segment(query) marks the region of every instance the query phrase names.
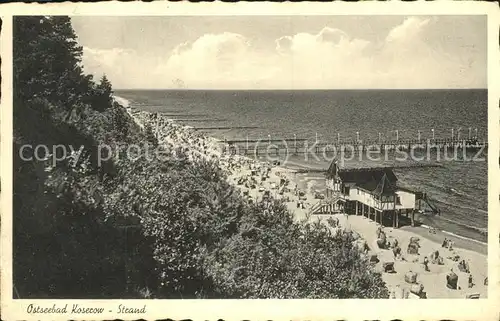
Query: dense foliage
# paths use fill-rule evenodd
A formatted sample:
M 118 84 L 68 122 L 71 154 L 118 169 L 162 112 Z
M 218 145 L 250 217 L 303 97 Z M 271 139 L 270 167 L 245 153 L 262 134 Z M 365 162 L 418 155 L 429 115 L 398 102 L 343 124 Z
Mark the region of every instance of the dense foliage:
M 83 75 L 80 64 L 81 48 L 77 46 L 76 39 L 68 17 L 14 17 L 14 24 L 14 193 L 13 197 L 14 249 L 14 292 L 23 297 L 74 297 L 119 296 L 130 291 L 125 281 L 129 270 L 141 271 L 145 276 L 152 267 L 151 249 L 136 222 L 125 216 L 118 218 L 108 213 L 103 205 L 106 194 L 107 180 L 112 180 L 116 169 L 112 161 L 97 165 L 98 146 L 103 143 L 114 145 L 127 142 L 128 136 L 143 140 L 140 131 L 118 105 L 111 104 L 111 88 L 106 79 L 97 84 L 92 81 L 92 77 Z M 21 153 L 25 158 L 32 158 L 35 146 L 47 146 L 49 155 L 45 155 L 44 148 L 39 149 L 39 157 L 53 155 L 53 146 L 74 146 L 75 154 L 57 155 L 61 160 L 54 163 L 50 156 L 46 160 L 22 160 Z M 136 286 L 146 286 L 141 276 L 141 280 L 130 281 Z M 129 248 L 141 249 L 136 255 Z M 76 157 L 81 147 L 81 157 Z
M 280 201 L 274 201 L 246 204 L 236 188 L 227 182 L 226 175 L 219 167 L 217 161 L 190 162 L 187 158 L 177 157 L 158 160 L 143 157 L 135 159 L 123 157 L 128 144 L 155 147 L 159 144 L 150 130 L 141 130 L 124 110 L 111 99 L 112 91 L 110 82 L 104 77 L 96 84 L 90 76 L 82 74 L 81 52 L 68 17 L 14 17 L 14 214 L 14 292 L 23 297 L 74 297 L 243 298 L 313 298 L 388 297 L 387 291 L 379 273 L 375 273 L 353 244 L 353 236 L 347 232 L 334 233 L 322 224 L 298 224 Z M 23 160 L 20 155 L 30 156 L 29 149 L 21 149 L 24 144 L 48 146 L 51 152 L 54 145 L 73 146 L 77 151 L 54 163 L 49 156 L 44 160 Z M 112 149 L 114 157 L 102 163 L 98 163 L 97 154 L 104 143 Z

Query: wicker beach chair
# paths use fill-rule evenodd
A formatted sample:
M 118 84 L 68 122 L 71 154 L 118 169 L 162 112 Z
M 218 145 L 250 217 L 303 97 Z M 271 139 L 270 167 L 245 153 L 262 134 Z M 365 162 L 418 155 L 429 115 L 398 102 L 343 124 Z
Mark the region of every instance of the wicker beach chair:
M 418 250 L 419 248 L 418 244 L 410 242 L 409 246 L 408 244 L 407 253 L 410 254 L 416 255 L 418 254 Z
M 410 270 L 406 273 L 404 279 L 405 277 L 405 282 L 412 284 L 415 284 L 417 282 L 417 278 L 418 274 Z
M 458 275 L 452 271 L 446 275 L 446 286 L 450 289 L 457 289 L 458 285 Z
M 480 293 L 469 293 L 471 294 L 466 294 L 466 297 L 464 298 L 469 299 L 479 299 L 480 297 Z
M 383 268 L 384 272 L 389 273 L 395 273 L 394 264 L 394 262 L 384 262 L 382 266 L 383 266 Z

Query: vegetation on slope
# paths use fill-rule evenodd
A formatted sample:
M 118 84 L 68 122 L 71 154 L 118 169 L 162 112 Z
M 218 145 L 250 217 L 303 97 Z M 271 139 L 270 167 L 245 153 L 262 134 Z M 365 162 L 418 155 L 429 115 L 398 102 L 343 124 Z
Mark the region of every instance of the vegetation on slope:
M 227 182 L 226 175 L 215 161 L 191 162 L 180 157 L 158 160 L 124 158 L 125 150 L 131 144 L 157 146 L 155 138 L 142 131 L 122 108 L 111 99 L 112 88 L 105 76 L 97 83 L 81 69 L 81 53 L 69 17 L 14 17 L 14 214 L 14 292 L 21 297 L 101 298 L 106 297 L 207 298 L 370 298 L 387 297 L 388 293 L 380 275 L 375 273 L 353 244 L 351 234 L 346 232 L 334 234 L 321 224 L 297 224 L 281 202 L 249 204 L 244 201 L 236 188 Z M 46 160 L 23 160 L 20 155 L 29 156 L 28 149 L 21 149 L 26 144 L 52 147 L 57 145 L 72 146 L 77 150 L 82 146 L 82 156 L 67 155 L 54 164 L 49 156 Z M 114 157 L 100 164 L 97 158 L 99 147 L 104 144 L 112 148 Z

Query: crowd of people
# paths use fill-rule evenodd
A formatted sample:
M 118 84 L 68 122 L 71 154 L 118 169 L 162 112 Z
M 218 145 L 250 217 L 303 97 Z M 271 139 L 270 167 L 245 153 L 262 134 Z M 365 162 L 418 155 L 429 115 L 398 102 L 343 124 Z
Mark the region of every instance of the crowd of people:
M 229 149 L 223 147 L 223 142 L 211 137 L 207 136 L 193 128 L 180 124 L 157 113 L 152 113 L 138 110 L 128 107 L 128 112 L 142 128 L 150 128 L 158 143 L 174 152 L 179 151 L 191 161 L 208 160 L 213 160 L 226 172 L 230 181 L 240 188 L 243 196 L 250 202 L 264 199 L 272 196 L 277 199 L 281 199 L 286 202 L 290 210 L 302 212 L 297 216 L 304 217 L 310 209 L 314 196 L 307 191 L 300 189 L 297 184 L 292 184 L 292 177 L 293 171 L 279 166 L 280 162 L 265 162 L 239 155 L 232 154 Z

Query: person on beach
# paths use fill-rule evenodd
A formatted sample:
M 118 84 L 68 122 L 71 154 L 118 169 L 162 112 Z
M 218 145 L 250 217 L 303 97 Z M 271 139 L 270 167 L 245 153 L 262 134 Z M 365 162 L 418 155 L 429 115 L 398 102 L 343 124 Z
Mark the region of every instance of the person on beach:
M 468 287 L 471 288 L 474 286 L 472 274 L 469 274 L 468 281 Z
M 453 241 L 452 240 L 448 240 L 448 250 L 452 251 L 453 249 Z
M 467 263 L 465 260 L 461 260 L 463 261 L 460 261 L 459 266 L 460 271 L 462 271 L 468 273 L 470 272 L 468 261 Z
M 423 263 L 425 271 L 430 271 L 428 265 L 429 262 L 427 257 L 428 256 L 424 257 L 424 259 Z
M 395 259 L 398 259 L 400 257 L 401 253 L 401 248 L 399 246 L 395 246 L 393 249 L 393 254 Z

